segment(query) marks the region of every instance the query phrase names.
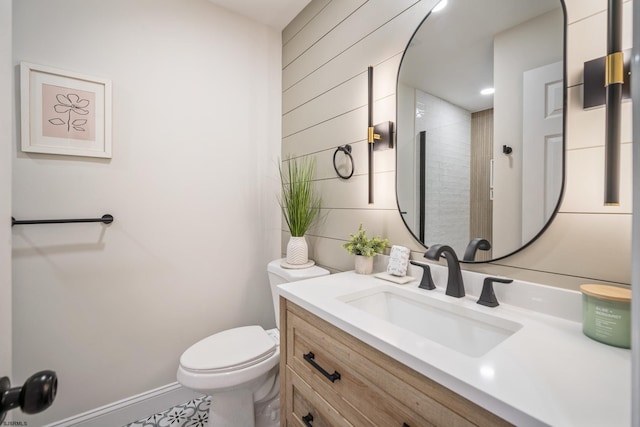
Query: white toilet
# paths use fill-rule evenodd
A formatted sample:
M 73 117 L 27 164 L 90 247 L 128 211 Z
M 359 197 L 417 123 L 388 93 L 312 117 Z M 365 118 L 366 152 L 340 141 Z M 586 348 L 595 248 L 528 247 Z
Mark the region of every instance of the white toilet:
M 279 397 L 279 329 L 275 329 L 265 330 L 261 327 L 253 325 L 226 330 L 207 337 L 193 345 L 182 354 L 176 378 L 183 386 L 212 397 L 208 425 L 214 427 L 280 427 L 279 412 L 280 408 Z M 268 263 L 268 273 L 275 313 L 276 324 L 279 328 L 279 297 L 276 285 L 327 275 L 329 271 L 317 266 L 304 269 L 286 269 L 281 266 L 281 259 Z

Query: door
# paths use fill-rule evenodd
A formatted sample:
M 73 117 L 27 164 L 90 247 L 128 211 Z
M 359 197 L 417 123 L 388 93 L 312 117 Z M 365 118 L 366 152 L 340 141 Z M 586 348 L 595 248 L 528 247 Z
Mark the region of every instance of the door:
M 0 0 L 0 390 L 2 397 L 0 404 L 0 425 L 11 419 L 11 413 L 6 411 L 18 406 L 23 412 L 32 414 L 48 408 L 55 398 L 57 387 L 57 378 L 53 371 L 42 371 L 34 374 L 22 384 L 11 384 L 12 364 L 12 317 L 11 274 L 11 176 L 13 136 L 12 125 L 14 121 L 13 108 L 14 90 L 12 56 L 12 27 L 11 23 L 12 11 L 12 0 Z
M 541 230 L 553 213 L 558 202 L 562 186 L 563 144 L 563 62 L 558 62 L 524 72 L 523 78 L 523 120 L 522 213 L 522 244 L 527 243 Z
M 13 138 L 12 133 L 12 106 L 13 94 L 11 42 L 11 0 L 0 0 L 0 377 L 11 375 L 11 228 L 10 220 L 11 216 L 11 150 Z

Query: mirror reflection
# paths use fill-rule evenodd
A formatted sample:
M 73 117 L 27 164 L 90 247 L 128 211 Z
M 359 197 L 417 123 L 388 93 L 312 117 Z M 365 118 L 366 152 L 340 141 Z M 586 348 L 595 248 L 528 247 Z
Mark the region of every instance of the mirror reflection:
M 563 113 L 565 102 L 564 75 L 564 40 L 565 22 L 564 7 L 560 0 L 443 0 L 424 20 L 412 38 L 400 65 L 397 93 L 397 193 L 399 210 L 409 230 L 427 247 L 437 243 L 445 243 L 453 247 L 460 258 L 469 261 L 489 261 L 514 253 L 535 239 L 544 229 L 557 209 L 563 186 Z

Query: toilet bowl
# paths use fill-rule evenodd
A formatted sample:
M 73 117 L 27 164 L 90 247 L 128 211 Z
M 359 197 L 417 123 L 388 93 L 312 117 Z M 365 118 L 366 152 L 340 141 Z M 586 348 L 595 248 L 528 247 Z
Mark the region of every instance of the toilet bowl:
M 211 405 L 209 413 L 209 425 L 217 427 L 273 427 L 280 426 L 279 413 L 279 360 L 280 352 L 278 328 L 266 330 L 259 326 L 253 325 L 229 329 L 207 337 L 188 348 L 181 356 L 177 374 L 178 382 L 189 389 L 211 396 Z M 268 263 L 268 273 L 275 313 L 276 324 L 279 328 L 279 298 L 276 285 L 327 275 L 330 271 L 316 266 L 304 269 L 286 269 L 281 266 L 281 259 Z

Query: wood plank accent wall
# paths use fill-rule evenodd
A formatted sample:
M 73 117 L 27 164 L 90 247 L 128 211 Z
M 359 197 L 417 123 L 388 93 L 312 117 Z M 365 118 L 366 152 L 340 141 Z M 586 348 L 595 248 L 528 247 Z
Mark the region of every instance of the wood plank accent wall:
M 374 65 L 374 122 L 396 121 L 396 102 L 395 97 L 397 74 L 402 55 L 414 31 L 437 0 L 313 0 L 283 32 L 282 158 L 312 155 L 317 159 L 317 185 L 322 193 L 324 219 L 310 230 L 307 236 L 311 259 L 335 272 L 353 269 L 353 259 L 339 246 L 363 223 L 369 234 L 387 236 L 392 243 L 409 247 L 413 258 L 421 258 L 425 249 L 408 232 L 397 209 L 395 186 L 395 150 L 375 152 L 375 204 L 367 204 L 367 153 L 366 139 L 367 117 L 367 66 Z M 606 42 L 606 4 L 598 0 L 565 0 L 568 20 L 567 79 L 568 92 L 565 193 L 560 212 L 542 237 L 518 254 L 493 263 L 472 265 L 464 268 L 574 289 L 587 282 L 630 284 L 631 170 L 631 103 L 623 105 L 622 200 L 619 208 L 603 208 L 602 189 L 604 130 L 604 109 L 585 111 L 581 108 L 582 62 L 601 56 Z M 339 179 L 331 166 L 335 148 L 345 144 L 352 144 L 355 166 L 354 176 L 348 180 Z M 631 1 L 625 1 L 624 48 L 631 48 Z M 287 227 L 283 224 L 282 239 L 283 254 L 289 237 Z
M 471 238 L 479 237 L 484 238 L 492 242 L 493 212 L 493 205 L 490 195 L 490 162 L 493 157 L 493 108 L 471 114 L 471 156 L 470 175 L 471 179 L 470 188 L 470 232 Z M 485 251 L 478 250 L 475 260 L 480 261 L 491 259 L 493 250 Z

